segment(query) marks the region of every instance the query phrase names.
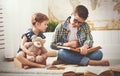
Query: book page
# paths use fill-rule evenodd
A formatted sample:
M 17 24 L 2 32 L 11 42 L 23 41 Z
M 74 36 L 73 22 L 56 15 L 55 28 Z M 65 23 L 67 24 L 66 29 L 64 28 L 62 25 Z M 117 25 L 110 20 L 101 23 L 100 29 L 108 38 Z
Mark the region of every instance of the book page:
M 120 72 L 120 65 L 115 65 L 117 66 L 112 66 L 109 68 L 113 71 Z
M 104 72 L 109 70 L 111 69 L 107 66 L 88 66 L 87 71 L 88 71 L 97 75 L 99 75 Z
M 57 47 L 57 48 L 66 49 L 70 50 L 71 48 L 70 47 L 58 46 Z
M 78 73 L 82 73 L 86 72 L 88 67 L 86 66 L 79 66 L 81 67 L 77 67 L 75 72 Z
M 66 70 L 65 68 L 64 73 L 74 72 L 75 73 L 79 73 L 84 74 L 82 73 L 86 72 L 87 68 L 86 66 L 81 66 L 79 67 L 66 67 Z
M 64 73 L 66 73 L 75 72 L 77 67 L 66 67 L 64 71 Z
M 59 66 L 55 65 L 50 65 L 45 68 L 48 70 L 64 70 L 66 68 L 64 66 L 60 65 Z

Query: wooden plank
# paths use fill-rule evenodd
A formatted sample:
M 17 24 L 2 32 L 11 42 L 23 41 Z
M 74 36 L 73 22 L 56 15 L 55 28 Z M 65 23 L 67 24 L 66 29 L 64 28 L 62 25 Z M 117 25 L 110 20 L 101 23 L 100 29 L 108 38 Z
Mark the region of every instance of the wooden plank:
M 4 45 L 6 43 L 0 43 L 0 45 Z
M 5 39 L 5 36 L 0 36 L 0 39 Z
M 3 17 L 0 17 L 0 19 L 3 19 Z
M 4 30 L 0 30 L 0 32 L 4 32 Z
M 0 50 L 5 49 L 5 47 L 0 47 Z
M 0 21 L 0 23 L 3 23 L 3 21 Z
M 0 24 L 0 28 L 4 27 L 4 26 Z
M 5 44 L 5 40 L 3 39 L 0 40 L 0 45 L 4 45 Z
M 0 39 L 0 41 L 6 40 L 4 39 Z
M 6 36 L 4 34 L 0 34 L 0 36 Z

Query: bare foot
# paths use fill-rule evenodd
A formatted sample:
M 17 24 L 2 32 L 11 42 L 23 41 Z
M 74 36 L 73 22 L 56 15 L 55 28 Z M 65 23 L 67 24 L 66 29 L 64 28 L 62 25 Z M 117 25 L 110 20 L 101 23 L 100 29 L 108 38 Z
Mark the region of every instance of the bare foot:
M 46 66 L 42 64 L 39 64 L 41 65 L 37 68 L 45 68 Z
M 25 69 L 25 70 L 30 68 L 30 66 L 26 65 L 25 66 L 24 64 L 23 69 Z
M 102 66 L 110 66 L 110 64 L 108 60 L 101 60 L 100 62 Z
M 45 61 L 47 58 L 46 54 L 43 54 L 42 56 Z
M 61 61 L 56 60 L 52 62 L 52 65 L 62 64 L 66 64 L 65 63 Z
M 110 65 L 108 60 L 100 60 L 98 61 L 94 60 L 90 60 L 88 63 L 88 65 L 97 66 L 109 66 Z

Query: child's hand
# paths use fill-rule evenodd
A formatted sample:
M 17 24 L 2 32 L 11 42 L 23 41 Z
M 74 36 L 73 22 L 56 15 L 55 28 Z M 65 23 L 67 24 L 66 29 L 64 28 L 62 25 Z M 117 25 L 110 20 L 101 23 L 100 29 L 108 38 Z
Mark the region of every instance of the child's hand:
M 28 51 L 27 54 L 27 55 L 34 56 L 36 55 L 32 52 Z
M 37 55 L 41 55 L 42 54 L 42 50 L 40 49 L 39 49 L 36 54 Z

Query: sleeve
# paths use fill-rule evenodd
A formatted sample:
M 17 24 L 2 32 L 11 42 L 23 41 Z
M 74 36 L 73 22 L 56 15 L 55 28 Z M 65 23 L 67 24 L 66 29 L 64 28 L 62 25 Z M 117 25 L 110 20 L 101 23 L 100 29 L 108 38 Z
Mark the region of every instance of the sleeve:
M 50 46 L 53 50 L 54 49 L 58 50 L 57 45 L 60 44 L 59 41 L 60 36 L 59 38 L 61 26 L 61 24 L 58 24 L 56 28 L 55 29 L 54 33 L 53 34 L 52 41 Z
M 25 34 L 22 34 L 21 39 L 25 36 L 27 37 L 27 33 L 23 33 Z
M 27 37 L 27 42 L 31 41 L 31 38 L 33 34 L 31 31 L 31 29 L 29 29 L 22 35 L 21 39 L 22 38 L 25 36 Z
M 93 36 L 92 36 L 90 28 L 88 24 L 86 24 L 86 41 L 83 43 L 86 44 L 90 47 L 94 46 L 93 45 Z

